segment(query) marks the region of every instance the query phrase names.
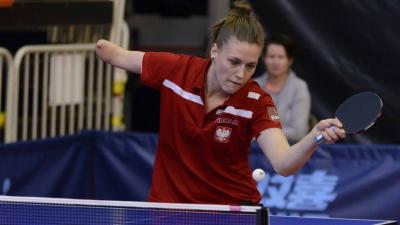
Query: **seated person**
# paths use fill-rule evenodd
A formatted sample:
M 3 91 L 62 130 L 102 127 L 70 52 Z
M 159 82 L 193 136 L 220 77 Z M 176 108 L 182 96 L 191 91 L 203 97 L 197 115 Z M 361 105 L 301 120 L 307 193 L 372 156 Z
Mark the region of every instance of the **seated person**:
M 254 79 L 261 87 L 265 91 L 271 95 L 276 106 L 283 127 L 283 131 L 288 140 L 292 143 L 298 141 L 307 134 L 309 127 L 309 122 L 311 103 L 311 97 L 306 82 L 297 76 L 294 71 L 291 70 L 291 66 L 294 60 L 293 52 L 294 52 L 293 40 L 291 37 L 281 34 L 277 34 L 271 36 L 266 42 L 263 59 L 266 70 L 266 72 L 259 77 Z

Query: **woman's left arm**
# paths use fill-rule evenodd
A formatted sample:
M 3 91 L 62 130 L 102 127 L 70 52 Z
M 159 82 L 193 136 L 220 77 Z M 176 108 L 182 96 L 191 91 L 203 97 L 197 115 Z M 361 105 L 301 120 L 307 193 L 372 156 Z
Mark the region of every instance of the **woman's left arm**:
M 322 133 L 326 144 L 332 144 L 340 139 L 345 137 L 345 133 L 339 120 L 335 119 L 325 119 L 327 120 L 322 120 L 317 124 L 314 127 L 306 136 L 297 143 L 291 146 L 290 147 L 281 129 L 277 128 L 272 128 L 265 130 L 258 136 L 257 141 L 261 149 L 276 172 L 284 176 L 288 176 L 294 173 L 301 168 L 302 168 L 316 150 L 318 145 L 315 140 L 314 137 Z

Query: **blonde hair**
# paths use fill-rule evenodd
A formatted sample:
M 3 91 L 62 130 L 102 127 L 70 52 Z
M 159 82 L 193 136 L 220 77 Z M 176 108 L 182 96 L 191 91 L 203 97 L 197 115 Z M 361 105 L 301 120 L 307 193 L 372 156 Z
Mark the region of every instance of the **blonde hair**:
M 220 49 L 231 37 L 235 37 L 240 41 L 244 41 L 249 43 L 256 44 L 263 47 L 264 43 L 264 31 L 262 26 L 256 18 L 252 13 L 251 8 L 248 2 L 244 0 L 235 0 L 228 14 L 213 26 L 212 25 L 210 39 L 212 43 L 216 43 Z

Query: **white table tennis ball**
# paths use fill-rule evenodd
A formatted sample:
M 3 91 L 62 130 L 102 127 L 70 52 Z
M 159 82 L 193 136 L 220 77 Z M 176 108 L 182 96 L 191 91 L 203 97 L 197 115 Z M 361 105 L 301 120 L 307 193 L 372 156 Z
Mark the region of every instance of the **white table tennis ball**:
M 255 181 L 259 181 L 263 179 L 264 179 L 265 175 L 265 174 L 264 170 L 263 170 L 259 168 L 255 169 L 252 173 L 252 176 Z

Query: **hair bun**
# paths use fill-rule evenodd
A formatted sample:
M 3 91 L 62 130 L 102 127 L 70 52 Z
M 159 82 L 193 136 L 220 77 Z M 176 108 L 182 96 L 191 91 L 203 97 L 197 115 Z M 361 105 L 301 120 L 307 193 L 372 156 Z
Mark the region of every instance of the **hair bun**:
M 249 4 L 246 0 L 235 0 L 232 5 L 231 12 L 235 14 L 244 15 L 251 15 L 252 11 L 252 10 Z

